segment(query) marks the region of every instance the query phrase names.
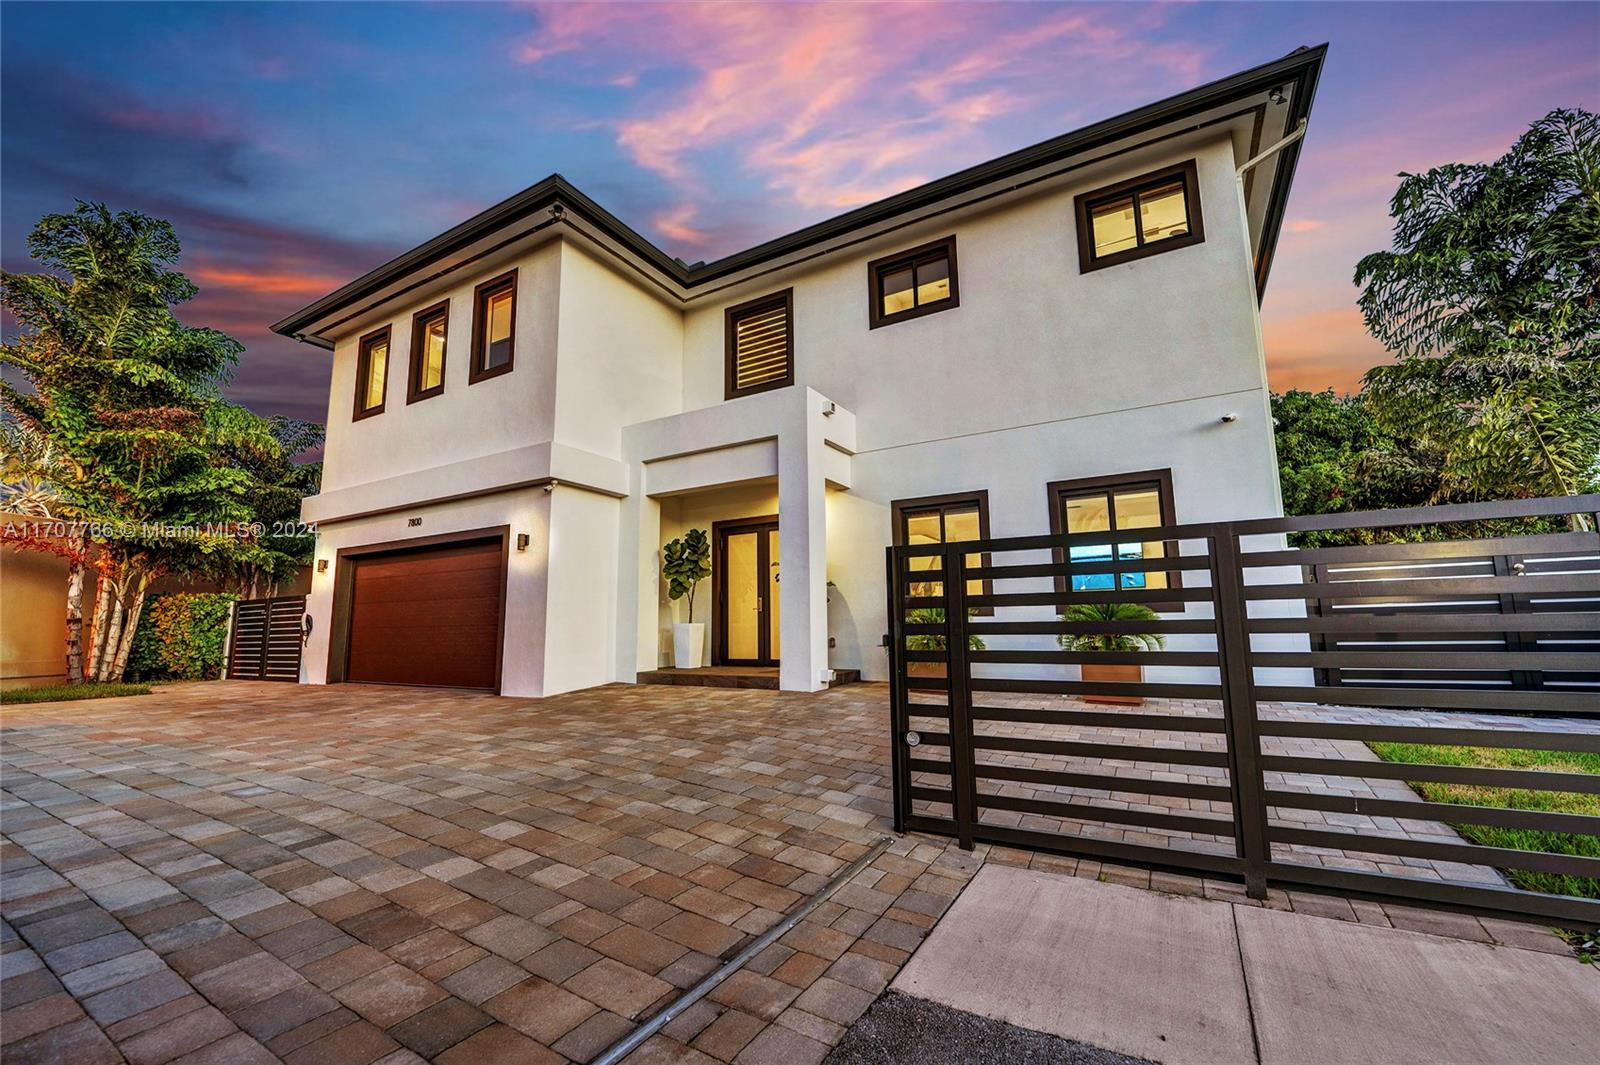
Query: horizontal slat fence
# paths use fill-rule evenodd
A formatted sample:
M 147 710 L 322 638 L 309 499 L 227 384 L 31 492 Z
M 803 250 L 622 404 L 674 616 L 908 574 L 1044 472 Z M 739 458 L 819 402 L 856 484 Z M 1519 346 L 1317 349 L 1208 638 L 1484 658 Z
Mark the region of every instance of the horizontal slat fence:
M 302 620 L 305 610 L 306 597 L 302 595 L 269 599 L 241 600 L 235 604 L 230 644 L 228 678 L 280 681 L 293 683 L 298 681 L 303 643 Z
M 1600 648 L 1600 634 L 1579 624 L 1567 629 L 1560 615 L 1600 611 L 1600 593 L 1574 593 L 1573 575 L 1600 575 L 1600 555 L 1582 532 L 1471 540 L 1334 547 L 1299 552 L 1314 589 L 1307 608 L 1317 618 L 1381 615 L 1387 624 L 1401 618 L 1423 616 L 1425 625 L 1392 631 L 1368 624 L 1317 631 L 1311 637 L 1318 684 L 1335 685 L 1418 687 L 1476 686 L 1493 689 L 1591 691 L 1600 696 L 1600 670 L 1594 669 L 1592 652 Z M 1497 617 L 1522 621 L 1525 615 L 1541 616 L 1531 624 L 1461 626 L 1461 621 Z
M 1495 868 L 1600 879 L 1600 856 L 1546 853 L 1467 842 L 1446 825 L 1481 826 L 1600 836 L 1600 816 L 1425 801 L 1405 783 L 1600 794 L 1600 776 L 1576 772 L 1379 762 L 1363 744 L 1386 742 L 1600 754 L 1600 693 L 1583 682 L 1600 671 L 1600 569 L 1570 562 L 1600 558 L 1596 495 L 1397 511 L 1182 525 L 1137 530 L 1144 547 L 1125 542 L 1132 532 L 1034 536 L 894 547 L 887 552 L 896 827 L 955 836 L 965 848 L 989 842 L 1238 878 L 1259 898 L 1269 883 L 1420 902 L 1574 926 L 1600 926 L 1600 900 L 1514 888 Z M 1307 530 L 1410 528 L 1573 515 L 1573 532 L 1361 548 L 1291 549 L 1286 534 Z M 1146 603 L 1160 611 L 1153 619 L 1111 620 L 1064 610 Z M 1418 574 L 1416 565 L 1441 557 L 1465 561 L 1447 577 Z M 1114 574 L 1115 590 L 1087 590 L 1086 574 Z M 1154 637 L 1125 646 L 1088 643 L 1094 638 Z M 1540 609 L 1501 612 L 1507 598 L 1541 605 Z M 1365 601 L 1407 606 L 1385 611 L 1346 608 Z M 1427 684 L 1394 681 L 1427 674 Z

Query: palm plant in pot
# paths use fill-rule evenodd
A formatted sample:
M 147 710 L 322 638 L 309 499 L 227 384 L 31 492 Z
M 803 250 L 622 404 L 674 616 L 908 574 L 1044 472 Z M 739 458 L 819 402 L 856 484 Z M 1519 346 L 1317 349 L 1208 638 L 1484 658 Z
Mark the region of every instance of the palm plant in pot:
M 694 597 L 698 584 L 711 574 L 709 537 L 705 531 L 691 528 L 683 536 L 669 542 L 663 549 L 662 575 L 669 582 L 668 595 L 671 602 L 688 597 L 688 617 L 686 622 L 673 624 L 674 665 L 678 668 L 694 668 L 703 665 L 705 625 L 693 621 Z
M 905 637 L 906 651 L 933 651 L 944 652 L 947 648 L 946 636 L 937 634 L 913 634 Z M 943 624 L 947 615 L 943 608 L 934 607 L 916 609 L 908 612 L 906 617 L 907 623 L 920 624 Z M 943 662 L 910 662 L 906 664 L 908 676 L 943 677 L 947 675 L 947 665 Z M 970 633 L 967 638 L 968 650 L 983 651 L 987 647 L 979 636 Z
M 1164 636 L 1152 633 L 1114 633 L 1061 634 L 1057 640 L 1064 650 L 1084 652 L 1105 651 L 1154 651 L 1165 647 Z M 1064 622 L 1159 622 L 1159 615 L 1148 607 L 1135 603 L 1085 603 L 1071 605 L 1059 618 Z M 1083 681 L 1093 683 L 1140 683 L 1143 679 L 1142 665 L 1135 664 L 1085 663 L 1080 666 Z M 1088 702 L 1142 706 L 1143 699 L 1137 696 L 1098 695 L 1083 697 Z

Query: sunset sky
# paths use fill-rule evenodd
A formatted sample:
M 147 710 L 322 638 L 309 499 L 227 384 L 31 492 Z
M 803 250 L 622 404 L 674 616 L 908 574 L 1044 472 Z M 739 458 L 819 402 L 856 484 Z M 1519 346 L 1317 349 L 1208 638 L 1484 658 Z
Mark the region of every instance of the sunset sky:
M 1384 353 L 1363 332 L 1350 279 L 1358 257 L 1388 245 L 1387 203 L 1399 171 L 1496 157 L 1534 120 L 1558 105 L 1600 109 L 1600 4 L 975 5 L 477 4 L 5 4 L 0 75 L 0 258 L 9 270 L 27 269 L 25 234 L 39 216 L 87 198 L 170 218 L 186 247 L 182 266 L 202 289 L 183 317 L 231 332 L 248 346 L 231 394 L 261 411 L 324 419 L 329 355 L 269 334 L 268 323 L 555 170 L 672 253 L 690 261 L 716 257 L 897 191 L 1315 43 L 1332 44 L 1263 312 L 1272 387 L 1348 388 Z

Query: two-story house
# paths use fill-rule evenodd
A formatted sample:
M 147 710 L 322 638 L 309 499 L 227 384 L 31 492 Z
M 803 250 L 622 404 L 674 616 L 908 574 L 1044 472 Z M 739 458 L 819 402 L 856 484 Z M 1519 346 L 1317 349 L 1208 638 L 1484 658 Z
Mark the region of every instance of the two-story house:
M 1315 47 L 952 175 L 710 263 L 683 264 L 554 175 L 278 322 L 273 329 L 333 353 L 323 489 L 302 511 L 320 530 L 303 679 L 445 685 L 537 696 L 633 678 L 668 662 L 676 611 L 660 578 L 660 547 L 690 527 L 713 533 L 715 574 L 696 604 L 696 619 L 710 622 L 707 663 L 778 665 L 782 689 L 817 691 L 840 669 L 885 677 L 885 545 L 1278 515 L 1280 504 L 1258 311 L 1325 50 Z

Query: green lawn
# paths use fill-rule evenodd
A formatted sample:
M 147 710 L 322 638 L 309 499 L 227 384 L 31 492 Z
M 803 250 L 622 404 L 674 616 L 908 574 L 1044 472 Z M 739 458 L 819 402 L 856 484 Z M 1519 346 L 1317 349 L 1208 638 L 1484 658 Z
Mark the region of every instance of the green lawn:
M 1571 752 L 1424 745 L 1374 742 L 1368 745 L 1385 761 L 1483 767 L 1498 767 L 1600 775 L 1600 754 Z M 1410 786 L 1426 799 L 1434 802 L 1593 815 L 1600 815 L 1600 795 L 1563 792 L 1479 787 L 1427 782 L 1410 782 Z M 1600 858 L 1600 836 L 1463 824 L 1451 824 L 1466 839 L 1483 845 Z M 1515 884 L 1526 889 L 1600 899 L 1600 879 L 1507 868 L 1506 872 Z
M 151 690 L 148 684 L 128 683 L 83 683 L 70 685 L 56 685 L 0 691 L 0 705 L 45 702 L 81 700 L 134 695 L 149 695 Z

